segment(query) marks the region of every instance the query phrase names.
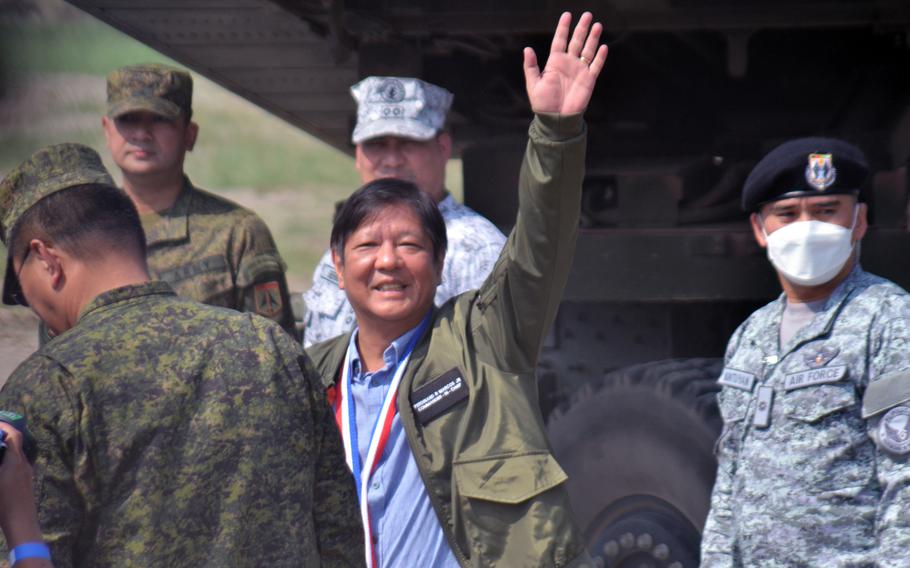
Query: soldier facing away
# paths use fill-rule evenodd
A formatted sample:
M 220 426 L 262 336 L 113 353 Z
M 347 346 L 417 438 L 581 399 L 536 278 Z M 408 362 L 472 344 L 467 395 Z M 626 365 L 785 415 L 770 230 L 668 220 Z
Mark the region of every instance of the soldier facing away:
M 750 212 L 755 240 L 767 250 L 784 292 L 780 297 L 750 316 L 729 339 L 718 404 L 725 424 L 718 445 L 718 471 L 702 545 L 703 568 L 735 567 L 846 566 L 907 567 L 910 563 L 910 463 L 910 423 L 910 295 L 895 284 L 863 271 L 859 264 L 859 244 L 867 229 L 867 208 L 861 191 L 868 170 L 864 156 L 857 147 L 836 139 L 810 138 L 786 142 L 757 163 L 743 187 L 743 208 Z
M 354 566 L 361 560 L 362 536 L 355 505 L 356 497 L 324 393 L 299 345 L 275 323 L 257 315 L 209 306 L 177 297 L 166 282 L 148 282 L 144 236 L 135 207 L 108 175 L 94 150 L 75 144 L 60 144 L 37 152 L 0 182 L 0 235 L 9 252 L 3 299 L 28 304 L 56 336 L 15 370 L 0 393 L 0 406 L 26 416 L 39 448 L 34 484 L 40 522 L 57 566 L 212 566 Z
M 350 88 L 358 106 L 356 125 L 351 139 L 355 146 L 355 166 L 364 184 L 382 178 L 398 178 L 412 182 L 436 202 L 446 224 L 448 247 L 442 281 L 435 291 L 435 303 L 440 306 L 448 299 L 468 290 L 479 288 L 492 269 L 505 242 L 505 237 L 491 222 L 454 199 L 445 189 L 445 169 L 452 152 L 452 138 L 445 128 L 446 115 L 452 102 L 452 94 L 441 87 L 413 78 L 387 77 L 369 77 Z M 303 343 L 308 346 L 350 331 L 355 326 L 355 313 L 338 283 L 332 262 L 331 251 L 327 250 L 314 271 L 312 288 L 303 295 L 307 310 Z
M 208 304 L 256 313 L 276 321 L 293 336 L 297 338 L 286 281 L 285 267 L 268 228 L 256 214 L 230 201 L 196 188 L 183 173 L 184 155 L 194 148 L 199 128 L 192 120 L 192 79 L 188 72 L 157 64 L 124 67 L 113 71 L 107 78 L 107 114 L 102 121 L 108 148 L 114 161 L 123 173 L 123 188 L 138 209 L 146 235 L 149 269 L 152 277 L 169 283 L 179 295 Z

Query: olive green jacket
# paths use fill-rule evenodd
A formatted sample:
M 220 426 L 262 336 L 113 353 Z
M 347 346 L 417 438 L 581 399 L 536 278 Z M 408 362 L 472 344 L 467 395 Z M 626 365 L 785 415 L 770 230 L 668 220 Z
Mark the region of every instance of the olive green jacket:
M 494 269 L 481 288 L 455 297 L 433 313 L 431 326 L 415 348 L 400 385 L 397 403 L 402 424 L 431 501 L 452 550 L 462 566 L 582 566 L 589 560 L 571 510 L 564 482 L 567 477 L 552 455 L 539 405 L 535 369 L 543 338 L 554 320 L 572 262 L 577 233 L 585 150 L 584 124 L 580 116 L 541 115 L 532 123 L 520 180 L 520 204 L 517 222 Z M 428 422 L 420 420 L 414 410 L 414 391 L 454 369 L 464 380 L 469 396 Z M 333 386 L 350 340 L 350 334 L 315 345 L 308 351 L 326 386 Z

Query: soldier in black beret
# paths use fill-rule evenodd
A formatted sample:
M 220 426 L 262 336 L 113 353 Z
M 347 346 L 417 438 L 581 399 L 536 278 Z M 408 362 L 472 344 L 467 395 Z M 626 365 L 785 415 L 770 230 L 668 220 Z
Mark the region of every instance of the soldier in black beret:
M 910 500 L 910 402 L 910 296 L 895 284 L 863 271 L 858 262 L 859 244 L 867 229 L 867 211 L 863 191 L 869 168 L 861 150 L 845 141 L 826 138 L 804 138 L 783 143 L 762 159 L 747 178 L 741 198 L 759 245 L 767 250 L 784 292 L 779 298 L 752 314 L 729 340 L 718 400 L 725 427 L 718 446 L 718 472 L 702 546 L 702 566 L 910 566 L 910 529 L 905 519 Z

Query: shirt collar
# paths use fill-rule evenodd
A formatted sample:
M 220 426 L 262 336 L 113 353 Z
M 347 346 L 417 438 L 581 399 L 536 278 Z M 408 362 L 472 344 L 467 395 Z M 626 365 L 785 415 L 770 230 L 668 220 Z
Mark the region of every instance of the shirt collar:
M 420 327 L 420 322 L 418 324 L 391 342 L 389 346 L 383 351 L 383 357 L 385 364 L 383 371 L 397 368 L 400 363 L 400 359 L 411 340 Z M 351 354 L 350 364 L 351 380 L 354 382 L 360 382 L 365 380 L 368 374 L 362 372 L 362 362 L 356 344 L 359 328 L 352 333 L 348 348 Z
M 87 316 L 92 313 L 100 311 L 110 305 L 145 296 L 154 295 L 176 295 L 168 283 L 157 281 L 152 281 L 141 284 L 129 285 L 109 290 L 97 296 L 80 311 L 77 321 L 80 321 Z
M 786 345 L 784 351 L 789 352 L 805 342 L 830 333 L 838 315 L 846 301 L 856 289 L 868 286 L 870 278 L 857 262 L 843 282 L 839 284 L 828 298 L 823 309 L 815 313 L 813 319 L 795 334 Z M 779 300 L 780 308 L 777 312 L 777 316 L 774 320 L 773 326 L 779 328 L 780 323 L 786 303 L 786 297 L 782 294 Z M 768 335 L 775 338 L 777 335 Z
M 145 233 L 148 247 L 163 242 L 186 240 L 188 236 L 189 214 L 193 191 L 193 186 L 188 177 L 184 176 L 184 186 L 175 203 L 167 210 L 160 212 L 154 212 L 142 215 L 141 222 Z
M 458 203 L 451 194 L 447 192 L 443 200 L 438 203 L 437 206 L 441 213 L 453 210 L 458 207 Z

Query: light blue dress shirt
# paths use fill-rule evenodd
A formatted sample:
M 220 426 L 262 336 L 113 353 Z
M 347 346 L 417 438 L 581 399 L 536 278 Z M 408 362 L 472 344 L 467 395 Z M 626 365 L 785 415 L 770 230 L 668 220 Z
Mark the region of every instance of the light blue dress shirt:
M 379 568 L 412 568 L 416 566 L 438 568 L 458 568 L 458 564 L 449 546 L 429 499 L 400 420 L 400 416 L 396 413 L 384 451 L 367 486 L 367 494 L 372 533 Z M 353 333 L 349 347 L 351 354 L 350 364 L 351 392 L 355 408 L 358 445 L 361 463 L 365 463 L 372 433 L 401 357 L 420 325 L 393 341 L 383 354 L 385 367 L 372 373 L 365 373 L 356 347 L 357 331 Z

